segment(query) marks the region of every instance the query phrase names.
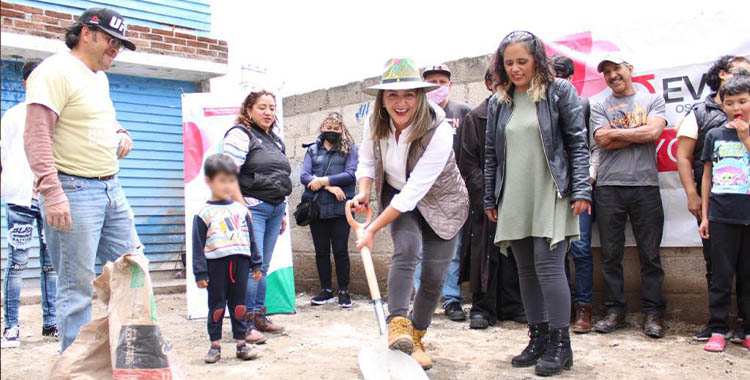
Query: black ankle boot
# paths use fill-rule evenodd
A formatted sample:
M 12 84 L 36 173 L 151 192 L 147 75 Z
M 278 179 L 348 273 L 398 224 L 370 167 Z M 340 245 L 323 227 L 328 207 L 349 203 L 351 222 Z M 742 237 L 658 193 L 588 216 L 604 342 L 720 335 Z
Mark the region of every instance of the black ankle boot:
M 543 324 L 529 325 L 529 332 L 530 342 L 521 354 L 512 358 L 512 367 L 529 367 L 535 365 L 537 361 L 544 353 L 549 339 L 549 323 L 541 323 Z
M 541 376 L 550 376 L 560 374 L 563 369 L 570 370 L 573 364 L 573 357 L 568 327 L 557 329 L 550 329 L 549 341 L 544 353 L 538 362 L 535 369 L 536 375 Z

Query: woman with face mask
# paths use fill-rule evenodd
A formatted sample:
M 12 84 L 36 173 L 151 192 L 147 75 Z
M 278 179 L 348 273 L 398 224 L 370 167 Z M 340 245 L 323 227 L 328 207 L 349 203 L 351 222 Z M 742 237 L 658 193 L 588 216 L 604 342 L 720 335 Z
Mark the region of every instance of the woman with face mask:
M 501 43 L 494 57 L 494 68 L 498 81 L 498 92 L 489 100 L 485 147 L 485 187 L 484 206 L 487 216 L 497 224 L 495 243 L 505 255 L 510 245 L 517 264 L 521 295 L 529 325 L 530 342 L 521 354 L 512 359 L 513 367 L 528 367 L 536 365 L 536 375 L 550 376 L 572 367 L 573 360 L 569 334 L 571 299 L 564 267 L 565 256 L 570 241 L 579 235 L 578 214 L 590 211 L 592 189 L 589 180 L 589 153 L 582 111 L 575 88 L 566 80 L 556 79 L 542 41 L 530 32 L 518 31 L 508 34 Z
M 331 278 L 332 270 L 330 255 L 332 246 L 335 261 L 336 277 L 338 284 L 338 306 L 349 309 L 352 305 L 348 290 L 350 266 L 348 251 L 348 242 L 350 227 L 345 217 L 344 208 L 347 200 L 353 198 L 355 191 L 355 173 L 358 162 L 358 151 L 340 113 L 332 111 L 321 123 L 319 136 L 316 142 L 310 145 L 304 159 L 299 180 L 306 187 L 302 196 L 302 200 L 314 199 L 318 209 L 318 217 L 310 225 L 315 251 L 315 258 L 322 292 L 311 300 L 312 305 L 322 305 L 335 302 Z
M 353 201 L 356 212 L 369 203 L 373 183 L 380 214 L 364 231 L 357 243 L 357 249 L 364 247 L 373 248 L 375 233 L 389 225 L 393 244 L 393 255 L 388 274 L 388 344 L 390 348 L 410 354 L 425 369 L 432 367 L 432 360 L 426 352 L 422 341 L 438 303 L 444 279 L 456 249 L 458 233 L 469 215 L 468 193 L 455 161 L 452 145 L 453 133 L 442 109 L 427 100 L 426 92 L 439 87 L 421 80 L 418 71 L 409 59 L 392 59 L 387 62 L 380 84 L 366 88 L 365 93 L 376 97 L 372 113 L 364 127 L 357 175 L 359 190 Z M 423 251 L 421 285 L 415 295 L 413 311 L 409 317 L 409 308 L 418 256 Z

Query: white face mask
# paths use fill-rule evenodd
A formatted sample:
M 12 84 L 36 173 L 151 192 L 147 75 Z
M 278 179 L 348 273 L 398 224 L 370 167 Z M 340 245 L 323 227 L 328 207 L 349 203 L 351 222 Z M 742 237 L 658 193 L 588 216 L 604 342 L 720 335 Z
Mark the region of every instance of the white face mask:
M 450 91 L 450 86 L 440 86 L 440 87 L 428 93 L 427 94 L 428 99 L 433 102 L 437 104 L 441 103 L 448 98 Z

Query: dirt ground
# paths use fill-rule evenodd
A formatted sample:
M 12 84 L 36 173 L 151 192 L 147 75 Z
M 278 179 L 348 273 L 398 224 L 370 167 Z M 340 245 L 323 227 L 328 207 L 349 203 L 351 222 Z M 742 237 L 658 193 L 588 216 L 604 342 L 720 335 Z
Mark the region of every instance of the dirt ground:
M 164 334 L 174 345 L 191 379 L 239 378 L 296 380 L 301 379 L 361 379 L 356 358 L 361 346 L 375 343 L 377 336 L 377 327 L 371 306 L 362 298 L 356 299 L 353 309 L 342 310 L 333 305 L 311 307 L 308 294 L 297 297 L 298 309 L 296 315 L 280 315 L 273 317 L 274 322 L 286 326 L 286 332 L 279 336 L 270 336 L 268 343 L 257 347 L 263 356 L 255 361 L 243 362 L 235 359 L 228 320 L 224 325 L 223 360 L 211 366 L 203 363 L 202 358 L 209 345 L 204 320 L 187 321 L 186 316 L 186 302 L 184 294 L 157 296 L 159 323 Z M 750 352 L 732 343 L 724 353 L 714 354 L 703 352 L 701 344 L 693 342 L 689 337 L 699 326 L 676 323 L 668 323 L 668 336 L 658 341 L 645 337 L 637 327 L 639 315 L 632 315 L 629 320 L 630 327 L 607 336 L 592 334 L 573 337 L 574 367 L 558 378 L 600 379 L 750 379 Z M 507 321 L 483 331 L 468 329 L 468 323 L 449 322 L 442 314 L 437 314 L 426 338 L 427 346 L 435 361 L 435 367 L 428 372 L 430 379 L 534 379 L 533 368 L 517 369 L 511 367 L 510 358 L 524 347 L 527 341 L 525 326 Z M 57 355 L 59 343 L 41 338 L 41 310 L 38 305 L 22 306 L 20 312 L 22 343 L 20 349 L 2 349 L 1 379 L 45 379 Z M 95 317 L 105 312 L 100 301 L 95 301 Z

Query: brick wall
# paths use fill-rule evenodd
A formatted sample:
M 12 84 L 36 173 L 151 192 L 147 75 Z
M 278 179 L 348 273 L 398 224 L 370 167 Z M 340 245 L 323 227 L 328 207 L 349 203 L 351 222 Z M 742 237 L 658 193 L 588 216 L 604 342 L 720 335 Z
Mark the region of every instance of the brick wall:
M 166 25 L 161 29 L 129 24 L 126 35 L 136 46 L 138 52 L 182 57 L 226 64 L 228 60 L 228 47 L 226 41 L 194 35 L 192 30 Z M 4 2 L 0 2 L 0 23 L 2 31 L 38 36 L 51 39 L 64 39 L 64 29 L 76 20 L 79 15 L 74 15 Z

